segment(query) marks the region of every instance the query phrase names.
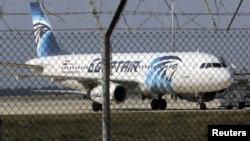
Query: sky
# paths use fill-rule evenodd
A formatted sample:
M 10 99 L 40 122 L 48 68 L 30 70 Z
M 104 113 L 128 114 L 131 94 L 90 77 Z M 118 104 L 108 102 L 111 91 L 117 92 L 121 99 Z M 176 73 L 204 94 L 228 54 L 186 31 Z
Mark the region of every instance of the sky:
M 126 31 L 144 31 L 150 29 L 154 29 L 154 31 L 158 31 L 171 30 L 172 26 L 172 17 L 173 19 L 173 26 L 176 31 L 184 29 L 210 29 L 211 31 L 209 40 L 217 40 L 214 36 L 215 29 L 227 29 L 231 19 L 239 4 L 240 0 L 210 0 L 206 5 L 205 0 L 174 0 L 174 15 L 173 17 L 171 8 L 172 0 L 128 0 L 122 16 L 120 19 L 116 29 L 122 29 Z M 43 6 L 50 22 L 54 30 L 59 31 L 71 31 L 80 29 L 84 29 L 92 31 L 97 31 L 97 27 L 94 16 L 91 12 L 91 7 L 88 0 L 40 0 L 40 2 Z M 14 30 L 13 34 L 23 30 L 31 32 L 32 30 L 32 24 L 29 4 L 31 0 L 0 0 L 0 32 L 2 33 L 9 30 Z M 103 27 L 108 27 L 116 8 L 120 1 L 118 0 L 93 0 L 100 17 Z M 228 43 L 224 45 L 214 46 L 210 44 L 202 47 L 194 47 L 192 51 L 198 48 L 209 53 L 218 52 L 226 57 L 235 64 L 238 65 L 239 59 L 235 58 L 235 55 L 230 52 L 237 52 L 235 46 L 238 47 L 237 42 L 232 44 Z M 239 14 L 237 14 L 231 26 L 231 29 L 241 29 L 243 28 L 249 30 L 250 22 L 250 1 L 243 1 L 239 10 Z M 7 61 L 17 54 L 18 56 L 17 61 L 22 62 L 27 58 L 31 59 L 30 54 L 18 52 L 18 49 L 23 48 L 21 44 L 17 46 L 10 46 L 7 50 L 1 46 L 0 49 L 0 61 Z M 24 80 L 17 81 L 12 77 L 6 77 L 0 80 L 7 83 L 0 83 L 0 87 L 26 87 L 33 84 L 40 85 L 39 82 L 44 82 L 48 85 L 52 84 L 44 81 L 34 80 Z M 244 65 L 250 65 L 250 60 L 248 56 L 250 49 L 247 45 L 238 48 L 241 54 L 236 55 Z M 241 40 L 248 40 L 248 36 L 235 38 L 238 42 Z M 187 48 L 180 46 L 177 50 L 187 51 Z M 17 50 L 16 53 L 11 54 L 12 50 Z M 224 48 L 229 46 L 229 51 Z M 153 48 L 152 44 L 147 48 Z M 224 50 L 225 54 L 219 51 Z M 29 42 L 33 42 L 33 40 L 29 40 Z M 16 39 L 15 42 L 19 42 Z M 212 13 L 212 18 L 210 14 Z M 23 55 L 27 57 L 22 57 Z
M 128 0 L 122 17 L 117 26 L 117 28 L 121 28 L 129 30 L 135 29 L 154 28 L 170 28 L 175 27 L 176 29 L 189 28 L 209 28 L 214 29 L 227 28 L 241 0 L 154 0 Z M 49 16 L 48 17 L 52 25 L 57 25 L 53 28 L 64 29 L 83 29 L 89 28 L 91 29 L 96 28 L 95 18 L 91 13 L 91 7 L 88 1 L 93 1 L 98 12 L 100 12 L 100 17 L 104 28 L 108 26 L 112 18 L 112 16 L 120 1 L 118 0 L 44 0 L 32 0 L 34 1 L 40 1 Z M 31 0 L 0 0 L 0 4 L 2 13 L 0 20 L 0 29 L 30 30 L 32 26 L 30 20 L 30 12 L 29 3 Z M 250 1 L 243 1 L 235 18 L 230 28 L 249 28 L 250 22 L 249 18 L 250 8 Z M 174 2 L 173 5 L 174 16 L 172 16 L 172 11 L 171 7 L 172 1 Z M 171 25 L 173 20 L 173 26 Z

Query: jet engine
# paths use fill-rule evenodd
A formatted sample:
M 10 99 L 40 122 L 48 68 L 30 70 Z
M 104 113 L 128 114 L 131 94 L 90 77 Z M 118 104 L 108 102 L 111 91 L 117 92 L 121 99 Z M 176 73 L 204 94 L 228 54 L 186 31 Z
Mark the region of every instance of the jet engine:
M 111 83 L 110 86 L 110 103 L 115 104 L 121 103 L 124 102 L 124 101 L 126 97 L 126 90 L 122 85 L 118 84 Z M 100 85 L 94 88 L 90 91 L 90 95 L 89 95 L 91 100 L 97 103 L 102 104 L 103 102 L 103 97 L 102 86 Z

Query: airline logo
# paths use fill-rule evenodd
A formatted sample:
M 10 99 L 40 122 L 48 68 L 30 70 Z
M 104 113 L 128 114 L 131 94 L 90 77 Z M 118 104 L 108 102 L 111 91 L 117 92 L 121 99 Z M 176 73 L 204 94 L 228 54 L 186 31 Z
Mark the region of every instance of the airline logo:
M 145 82 L 148 87 L 150 87 L 151 91 L 154 92 L 160 92 L 158 91 L 165 92 L 172 92 L 171 81 L 174 74 L 178 68 L 178 65 L 183 62 L 182 61 L 178 56 L 163 56 L 155 59 L 150 63 L 150 67 L 151 66 L 148 73 L 147 73 Z
M 44 57 L 56 55 L 62 55 L 63 53 L 61 48 L 60 47 L 58 42 L 55 37 L 53 31 L 52 33 L 51 27 L 46 17 L 42 11 L 41 7 L 40 7 L 38 2 L 36 3 L 31 3 L 31 7 L 33 24 L 34 31 L 36 40 L 37 48 L 37 53 L 38 57 Z
M 70 62 L 70 60 L 65 60 L 63 63 L 63 65 L 68 65 Z
M 96 58 L 87 66 L 80 65 L 73 62 L 69 60 L 64 60 L 62 64 L 61 69 L 63 73 L 79 73 L 79 72 L 87 69 L 87 73 L 97 73 L 101 72 L 101 63 L 102 63 L 100 58 Z M 138 68 L 141 62 L 142 61 L 133 61 L 126 60 L 122 61 L 112 61 L 111 64 L 111 68 L 116 72 L 138 72 Z
M 137 70 L 141 62 L 142 61 L 136 61 L 124 60 L 122 61 L 112 61 L 111 64 L 111 68 L 112 68 L 114 72 L 137 72 Z M 102 62 L 100 58 L 97 58 L 93 60 L 90 64 L 88 68 L 88 73 L 96 73 L 101 72 L 101 64 Z
M 69 61 L 71 60 L 66 60 L 64 61 L 63 62 L 63 63 L 61 67 L 62 72 L 65 73 L 78 73 L 83 70 L 84 66 L 82 66 L 72 62 Z

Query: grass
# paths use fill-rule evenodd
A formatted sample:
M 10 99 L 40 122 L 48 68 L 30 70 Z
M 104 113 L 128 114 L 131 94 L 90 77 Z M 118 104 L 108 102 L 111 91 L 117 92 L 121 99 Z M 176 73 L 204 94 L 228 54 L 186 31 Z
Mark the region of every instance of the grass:
M 187 111 L 151 112 L 121 112 L 111 113 L 111 140 L 141 141 L 168 140 L 174 140 L 197 141 L 195 140 L 203 141 L 207 141 L 207 126 L 210 124 L 250 124 L 250 111 L 246 110 L 236 111 L 230 110 L 226 111 Z M 69 141 L 88 140 L 86 141 L 98 140 L 96 141 L 102 140 L 102 113 L 85 113 L 83 114 L 61 115 L 14 115 L 0 116 L 1 122 L 0 130 L 1 140 L 14 141 L 48 141 L 52 140 Z

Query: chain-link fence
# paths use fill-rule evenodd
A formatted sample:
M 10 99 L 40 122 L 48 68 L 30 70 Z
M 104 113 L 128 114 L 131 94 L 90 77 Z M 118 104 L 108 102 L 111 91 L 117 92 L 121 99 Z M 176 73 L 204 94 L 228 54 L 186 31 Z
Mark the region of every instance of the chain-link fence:
M 164 94 L 153 91 L 150 93 L 146 93 L 135 78 L 137 78 L 129 73 L 125 76 L 123 72 L 135 72 L 143 79 L 144 72 L 138 73 L 144 67 L 136 64 L 141 58 L 148 60 L 153 59 L 154 54 L 165 52 L 171 52 L 173 48 L 171 38 L 173 33 L 166 31 L 116 31 L 112 37 L 111 78 L 111 87 L 117 87 L 126 88 L 133 85 L 133 89 L 126 89 L 126 99 L 119 104 L 111 105 L 111 140 L 207 140 L 207 126 L 214 124 L 250 124 L 249 112 L 247 100 L 249 85 L 248 86 L 249 62 L 250 45 L 249 31 L 244 31 L 238 30 L 228 31 L 220 30 L 216 31 L 206 30 L 180 30 L 175 32 L 174 36 L 175 50 L 183 52 L 202 52 L 211 54 L 223 58 L 228 68 L 234 68 L 235 80 L 231 87 L 223 92 L 218 91 L 212 98 L 212 100 L 205 101 L 207 110 L 196 110 L 197 106 L 199 94 L 191 96 L 185 93 L 181 95 L 173 93 Z M 0 126 L 0 132 L 1 140 L 102 140 L 102 113 L 99 111 L 94 111 L 98 105 L 91 94 L 92 90 L 100 86 L 99 80 L 101 76 L 94 73 L 86 80 L 84 75 L 80 75 L 77 71 L 84 69 L 101 72 L 96 64 L 100 65 L 100 61 L 93 54 L 100 53 L 101 46 L 101 35 L 97 32 L 85 32 L 81 31 L 69 32 L 56 31 L 56 35 L 60 45 L 64 48 L 65 52 L 75 56 L 79 56 L 78 62 L 73 62 L 73 58 L 68 57 L 56 60 L 52 57 L 50 61 L 44 62 L 37 67 L 32 64 L 21 65 L 32 59 L 37 58 L 37 50 L 34 33 L 29 32 L 0 32 L 0 56 L 1 68 L 0 115 L 1 119 Z M 167 104 L 163 110 L 154 110 L 152 104 L 153 99 L 165 99 Z M 199 66 L 199 69 L 209 69 L 209 63 L 216 68 L 216 62 L 209 62 L 209 60 L 203 68 Z M 119 52 L 121 57 L 126 54 L 124 58 L 114 58 L 113 55 Z M 59 72 L 48 74 L 53 71 L 53 66 L 58 67 Z M 113 73 L 117 73 L 121 76 L 116 79 L 112 78 Z M 204 75 L 203 79 L 211 79 L 209 75 Z M 80 58 L 79 54 L 85 54 L 86 58 Z M 138 53 L 136 58 L 130 53 Z M 95 67 L 90 68 L 95 60 Z M 41 68 L 41 65 L 48 68 L 50 69 Z M 41 75 L 45 70 L 47 74 Z M 39 64 L 39 59 L 34 61 Z M 82 90 L 86 89 L 87 94 Z M 84 66 L 84 62 L 89 66 Z M 79 62 L 83 65 L 78 66 Z M 140 83 L 144 80 L 138 80 Z M 73 87 L 69 88 L 67 84 Z M 74 75 L 76 71 L 78 75 Z

